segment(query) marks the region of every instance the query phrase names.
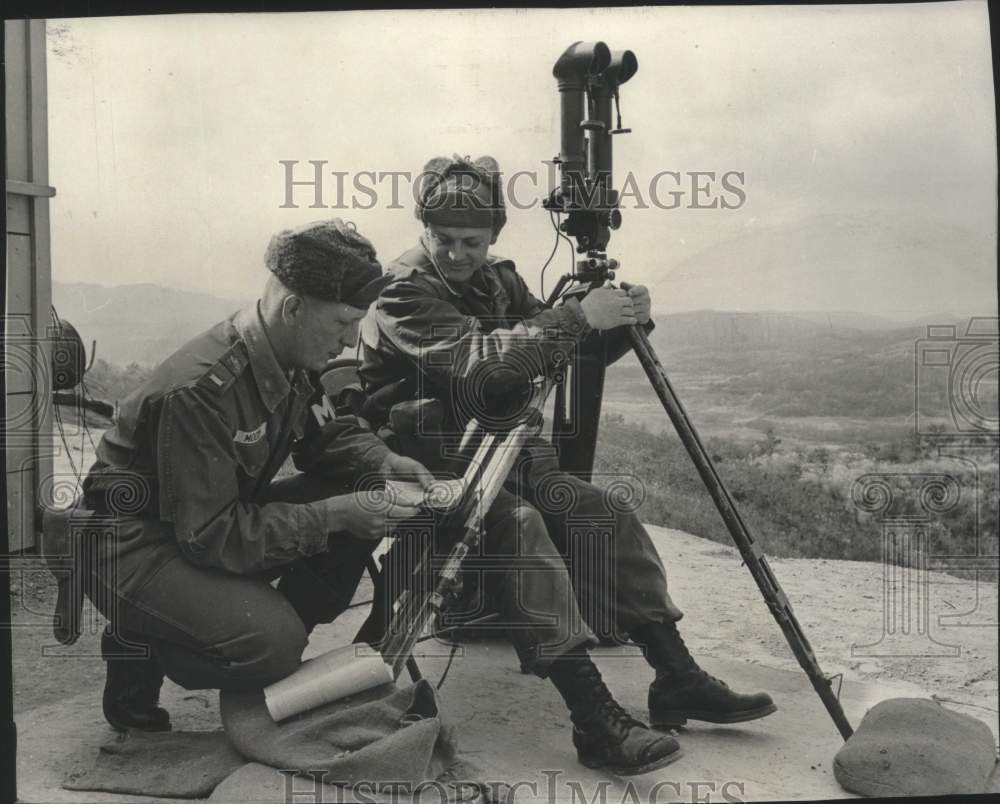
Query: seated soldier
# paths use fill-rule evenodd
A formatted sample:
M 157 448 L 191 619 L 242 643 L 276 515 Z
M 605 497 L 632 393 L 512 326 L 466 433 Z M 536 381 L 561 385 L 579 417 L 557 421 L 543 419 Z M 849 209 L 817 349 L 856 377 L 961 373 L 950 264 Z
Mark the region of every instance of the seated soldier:
M 609 613 L 615 635 L 625 635 L 640 647 L 655 672 L 648 699 L 651 725 L 667 730 L 691 719 L 719 723 L 745 722 L 777 711 L 767 693 L 738 694 L 700 668 L 688 652 L 675 624 L 682 616 L 667 591 L 665 570 L 646 530 L 633 511 L 609 504 L 601 489 L 560 471 L 553 446 L 538 437 L 527 448 L 519 470 L 486 515 L 486 553 L 533 558 L 538 569 L 512 566 L 507 574 L 483 572 L 483 580 L 497 600 L 524 669 L 552 680 L 569 708 L 574 726 L 573 740 L 583 765 L 634 774 L 662 766 L 677 757 L 678 742 L 631 718 L 615 701 L 586 651 L 596 643 L 592 629 L 572 626 L 580 615 L 573 592 L 586 610 Z M 600 288 L 549 309 L 531 294 L 511 261 L 488 254 L 506 220 L 497 164 L 487 157 L 474 163 L 457 157 L 432 159 L 421 174 L 416 215 L 425 227 L 417 245 L 387 267 L 395 280 L 385 288 L 362 326 L 363 361 L 362 376 L 369 399 L 364 412 L 374 429 L 384 425 L 398 406 L 418 397 L 439 399 L 445 410 L 441 434 L 462 433 L 468 413 L 490 415 L 482 400 L 497 400 L 511 387 L 523 387 L 534 372 L 551 372 L 568 342 L 584 345 L 606 336 L 608 357 L 615 360 L 627 349 L 626 325 L 650 325 L 650 298 L 645 287 Z M 614 558 L 605 575 L 578 579 L 574 588 L 566 569 L 571 529 L 587 524 L 595 532 L 611 515 L 614 520 Z M 450 464 L 441 448 L 430 449 L 426 430 L 404 452 L 419 450 L 424 463 L 436 472 Z M 601 599 L 608 588 L 617 589 L 611 600 Z
M 386 533 L 386 518 L 414 516 L 416 509 L 399 506 L 378 509 L 351 489 L 365 473 L 416 479 L 424 486 L 433 479 L 417 461 L 392 453 L 381 440 L 355 420 L 327 417 L 320 399 L 319 371 L 344 348 L 356 346 L 360 319 L 386 282 L 370 242 L 337 219 L 281 232 L 271 240 L 264 259 L 271 272 L 260 300 L 188 342 L 159 366 L 142 386 L 122 402 L 117 422 L 100 440 L 96 461 L 84 483 L 84 507 L 114 521 L 115 537 L 105 547 L 107 558 L 85 581 L 88 595 L 111 622 L 101 641 L 108 669 L 103 704 L 106 718 L 115 729 L 169 730 L 169 714 L 157 705 L 164 673 L 185 689 L 257 690 L 296 670 L 310 631 L 317 623 L 330 622 L 348 606 L 370 553 Z M 290 453 L 302 474 L 273 480 Z

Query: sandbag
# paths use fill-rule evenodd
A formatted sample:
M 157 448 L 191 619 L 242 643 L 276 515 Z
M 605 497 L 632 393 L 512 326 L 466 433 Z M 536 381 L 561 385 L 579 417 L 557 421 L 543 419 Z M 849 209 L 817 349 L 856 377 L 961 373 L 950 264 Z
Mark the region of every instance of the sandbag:
M 349 786 L 363 782 L 378 788 L 379 784 L 412 786 L 438 778 L 456 760 L 457 740 L 454 729 L 442 721 L 432 686 L 424 679 L 401 689 L 387 684 L 304 713 L 276 724 L 267 710 L 262 693 L 220 693 L 220 711 L 225 730 L 233 746 L 247 759 L 282 770 L 298 772 L 327 784 Z
M 834 758 L 834 777 L 848 791 L 867 796 L 915 796 L 983 793 L 996 761 L 994 737 L 988 726 L 972 717 L 946 708 L 932 699 L 910 698 L 895 698 L 881 702 L 868 711 L 855 732 Z

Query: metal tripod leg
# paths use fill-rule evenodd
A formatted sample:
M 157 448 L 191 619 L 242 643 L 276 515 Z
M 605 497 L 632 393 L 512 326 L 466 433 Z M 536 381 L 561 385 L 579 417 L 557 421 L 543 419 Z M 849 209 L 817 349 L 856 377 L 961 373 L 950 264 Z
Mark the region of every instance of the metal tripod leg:
M 565 472 L 576 475 L 587 482 L 591 481 L 596 451 L 596 435 L 599 429 L 606 367 L 606 340 L 602 337 L 593 353 L 579 355 L 573 367 L 575 375 L 569 382 L 560 383 L 556 389 L 554 413 L 552 425 L 552 440 L 558 451 L 560 468 Z
M 631 344 L 656 393 L 703 481 L 755 581 L 800 665 L 809 677 L 813 686 L 844 739 L 850 738 L 853 730 L 832 687 L 831 680 L 821 670 L 809 642 L 794 615 L 791 605 L 769 566 L 766 559 L 739 514 L 686 412 L 673 389 L 645 331 L 640 326 L 629 326 L 628 331 Z

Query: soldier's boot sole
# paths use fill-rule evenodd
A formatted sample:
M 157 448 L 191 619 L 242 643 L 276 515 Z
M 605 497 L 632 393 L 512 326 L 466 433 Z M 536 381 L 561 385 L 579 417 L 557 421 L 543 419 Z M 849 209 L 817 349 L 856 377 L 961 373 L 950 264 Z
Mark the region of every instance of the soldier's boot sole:
M 737 711 L 717 712 L 701 710 L 669 710 L 657 713 L 657 718 L 651 721 L 651 726 L 660 730 L 666 730 L 684 725 L 690 720 L 694 720 L 718 724 L 727 724 L 747 722 L 765 717 L 777 711 L 777 705 L 772 703 L 767 705 L 747 710 Z

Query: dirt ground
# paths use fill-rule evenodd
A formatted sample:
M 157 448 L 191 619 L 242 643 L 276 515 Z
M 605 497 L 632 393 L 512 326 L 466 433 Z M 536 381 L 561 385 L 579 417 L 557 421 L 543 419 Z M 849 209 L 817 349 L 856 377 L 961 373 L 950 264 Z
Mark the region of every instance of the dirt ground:
M 724 800 L 718 784 L 739 784 L 736 801 L 849 798 L 833 778 L 832 761 L 841 741 L 737 556 L 717 544 L 680 532 L 650 527 L 651 536 L 669 567 L 672 592 L 685 613 L 681 631 L 703 666 L 741 690 L 768 690 L 780 707 L 774 716 L 738 727 L 689 726 L 677 736 L 686 755 L 664 772 L 637 777 L 641 801 L 654 801 L 649 786 L 671 780 L 682 787 L 679 801 Z M 941 643 L 959 647 L 957 656 L 852 656 L 850 646 L 877 643 L 882 631 L 880 567 L 848 562 L 781 560 L 772 562 L 826 673 L 844 672 L 843 705 L 855 728 L 869 708 L 888 697 L 932 697 L 987 724 L 997 738 L 997 586 L 942 577 L 930 585 L 935 610 L 962 612 L 962 620 L 939 628 L 933 635 Z M 484 769 L 484 779 L 525 783 L 515 802 L 546 802 L 549 775 L 559 773 L 559 796 L 569 798 L 577 784 L 586 800 L 604 789 L 599 801 L 633 801 L 620 779 L 604 790 L 605 778 L 575 763 L 565 710 L 551 686 L 519 672 L 513 651 L 502 642 L 472 642 L 456 660 L 438 697 L 446 714 L 458 727 L 463 755 Z M 136 797 L 74 793 L 61 788 L 62 781 L 91 767 L 100 745 L 112 735 L 99 712 L 104 663 L 96 656 L 97 627 L 72 648 L 46 655 L 42 648 L 53 643 L 42 617 L 46 585 L 40 578 L 26 589 L 35 609 L 15 616 L 15 648 L 16 719 L 20 736 L 18 784 L 24 800 L 49 802 L 126 801 Z M 616 696 L 636 717 L 645 718 L 645 692 L 652 673 L 633 648 L 600 648 L 594 658 Z M 162 698 L 178 730 L 201 731 L 221 728 L 216 692 L 188 692 L 167 681 Z M 219 793 L 219 801 L 284 801 L 276 770 L 246 765 Z M 365 611 L 355 608 L 335 623 L 315 630 L 306 658 L 349 642 Z M 433 684 L 445 673 L 446 650 L 432 642 L 421 645 L 420 666 Z M 712 798 L 699 798 L 687 787 L 699 779 L 716 784 Z M 933 644 L 922 638 L 906 646 L 912 654 Z M 1000 793 L 1000 779 L 993 779 L 990 789 Z
M 776 559 L 769 561 L 826 673 L 844 672 L 845 678 L 869 682 L 888 681 L 915 684 L 968 714 L 992 714 L 995 725 L 998 707 L 997 584 L 985 581 L 964 580 L 933 572 L 927 578 L 932 626 L 925 637 L 913 632 L 895 641 L 883 636 L 882 566 L 875 563 L 803 559 Z M 736 550 L 677 531 L 651 527 L 659 542 L 667 541 L 668 575 L 672 593 L 685 614 L 681 630 L 695 655 L 742 659 L 747 662 L 792 670 L 798 666 Z M 101 619 L 88 604 L 84 633 L 74 646 L 63 648 L 52 637 L 50 623 L 56 583 L 38 558 L 22 559 L 12 600 L 14 656 L 15 712 L 30 709 L 86 689 L 100 689 L 105 667 L 98 657 Z M 879 642 L 883 643 L 867 650 L 859 647 Z

